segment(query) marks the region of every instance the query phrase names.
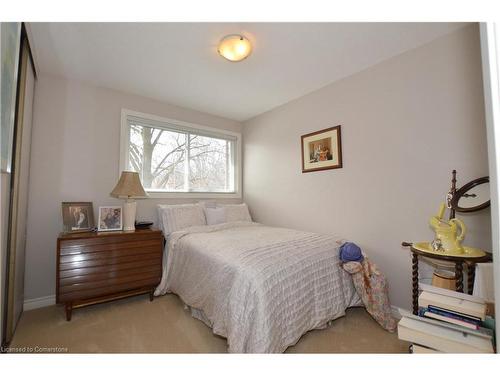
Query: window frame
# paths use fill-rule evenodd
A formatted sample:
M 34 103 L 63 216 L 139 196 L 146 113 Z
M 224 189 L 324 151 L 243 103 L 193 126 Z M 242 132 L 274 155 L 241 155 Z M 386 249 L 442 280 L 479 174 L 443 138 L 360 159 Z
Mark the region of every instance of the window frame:
M 125 170 L 129 170 L 128 166 L 129 156 L 130 128 L 128 122 L 128 117 L 136 117 L 166 124 L 165 129 L 171 130 L 178 126 L 179 130 L 186 129 L 200 130 L 217 135 L 217 134 L 235 137 L 234 170 L 234 192 L 184 192 L 186 191 L 178 192 L 154 191 L 145 189 L 149 198 L 210 198 L 227 199 L 242 198 L 242 150 L 241 133 L 231 131 L 187 122 L 135 111 L 122 108 L 121 113 L 120 140 L 119 175 Z

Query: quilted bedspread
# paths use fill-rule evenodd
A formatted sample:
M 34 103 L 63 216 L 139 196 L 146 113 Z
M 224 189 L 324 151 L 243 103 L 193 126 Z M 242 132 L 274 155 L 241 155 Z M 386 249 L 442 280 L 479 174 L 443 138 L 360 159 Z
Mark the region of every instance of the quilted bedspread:
M 296 343 L 303 334 L 312 329 L 324 328 L 328 322 L 345 314 L 345 308 L 362 304 L 356 292 L 350 275 L 340 267 L 339 248 L 344 241 L 334 236 L 310 233 L 287 229 L 270 227 L 250 222 L 237 222 L 215 225 L 194 227 L 172 233 L 169 237 L 165 257 L 162 281 L 156 290 L 155 295 L 173 292 L 197 312 L 199 317 L 212 328 L 214 333 L 228 338 L 228 352 L 245 353 L 263 353 L 284 352 L 287 347 Z

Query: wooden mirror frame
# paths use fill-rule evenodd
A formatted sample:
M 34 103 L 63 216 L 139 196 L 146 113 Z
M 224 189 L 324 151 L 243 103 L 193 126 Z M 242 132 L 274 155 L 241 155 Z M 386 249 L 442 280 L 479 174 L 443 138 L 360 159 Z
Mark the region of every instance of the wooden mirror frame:
M 463 186 L 454 193 L 452 198 L 450 204 L 455 211 L 460 212 L 475 212 L 486 208 L 490 206 L 490 199 L 487 201 L 477 206 L 467 208 L 463 208 L 458 205 L 460 199 L 466 192 L 475 187 L 481 184 L 489 183 L 489 176 L 485 176 L 471 181 Z

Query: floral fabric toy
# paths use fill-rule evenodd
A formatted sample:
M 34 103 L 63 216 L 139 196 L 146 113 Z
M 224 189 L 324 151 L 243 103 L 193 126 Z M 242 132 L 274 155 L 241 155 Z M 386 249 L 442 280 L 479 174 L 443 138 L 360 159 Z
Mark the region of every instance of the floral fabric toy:
M 397 322 L 392 315 L 391 307 L 388 295 L 388 284 L 386 278 L 377 267 L 375 263 L 371 262 L 366 256 L 361 256 L 360 261 L 346 261 L 342 266 L 345 271 L 351 274 L 355 288 L 362 300 L 369 314 L 385 329 L 391 332 L 395 331 L 397 326 Z M 350 247 L 352 256 L 352 247 Z M 341 254 L 341 259 L 344 257 Z

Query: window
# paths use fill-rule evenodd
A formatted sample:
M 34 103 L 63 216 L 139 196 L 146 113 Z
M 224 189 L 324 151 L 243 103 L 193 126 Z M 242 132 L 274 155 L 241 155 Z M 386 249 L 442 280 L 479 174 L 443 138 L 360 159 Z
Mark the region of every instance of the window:
M 240 144 L 240 134 L 206 127 L 134 112 L 122 110 L 122 119 L 121 150 L 120 170 L 131 170 L 139 172 L 145 190 L 153 197 L 170 196 L 182 196 L 199 197 L 218 196 L 239 197 L 240 156 L 239 152 Z

